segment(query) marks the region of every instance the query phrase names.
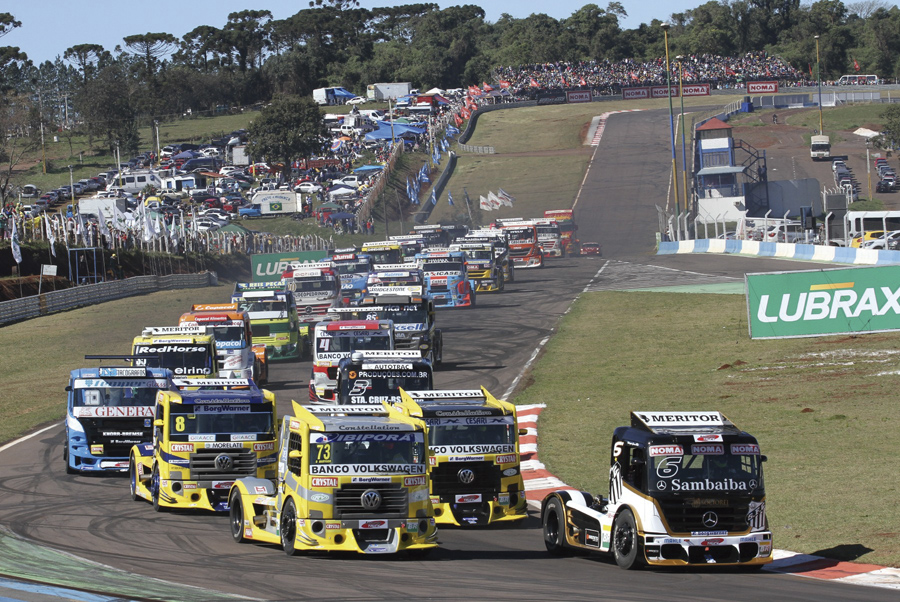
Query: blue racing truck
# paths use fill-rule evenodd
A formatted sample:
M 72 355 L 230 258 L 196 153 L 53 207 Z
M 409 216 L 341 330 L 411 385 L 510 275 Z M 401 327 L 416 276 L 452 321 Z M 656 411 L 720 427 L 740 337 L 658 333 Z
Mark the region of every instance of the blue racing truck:
M 466 256 L 464 252 L 458 251 L 440 250 L 442 251 L 427 251 L 416 255 L 416 260 L 424 272 L 426 287 L 426 291 L 433 299 L 435 307 L 471 307 L 475 305 L 476 301 L 475 291 L 468 278 Z
M 169 369 L 138 367 L 96 367 L 71 370 L 67 388 L 67 412 L 63 455 L 67 475 L 85 472 L 127 472 L 129 452 L 134 445 L 151 441 L 152 435 L 153 410 L 158 391 L 167 389 L 173 374 Z M 132 356 L 86 356 L 86 359 L 130 359 Z
M 357 253 L 353 247 L 348 249 L 337 249 L 331 257 L 322 259 L 323 263 L 330 263 L 334 271 L 340 278 L 342 303 L 346 306 L 355 304 L 365 293 L 368 276 L 374 267 L 371 257 L 364 253 Z

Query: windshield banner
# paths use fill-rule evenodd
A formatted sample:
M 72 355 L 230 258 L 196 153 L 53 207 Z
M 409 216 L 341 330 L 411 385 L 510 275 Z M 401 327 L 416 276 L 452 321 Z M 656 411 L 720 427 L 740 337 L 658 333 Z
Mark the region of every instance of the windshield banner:
M 750 336 L 754 339 L 803 337 L 900 330 L 900 266 L 879 266 L 874 267 L 830 269 L 790 272 L 747 274 L 745 278 Z

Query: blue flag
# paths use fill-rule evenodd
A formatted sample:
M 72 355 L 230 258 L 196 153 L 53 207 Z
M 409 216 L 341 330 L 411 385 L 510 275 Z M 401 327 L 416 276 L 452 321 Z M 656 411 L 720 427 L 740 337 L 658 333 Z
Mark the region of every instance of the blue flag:
M 453 206 L 454 204 L 452 196 L 452 195 L 448 190 L 448 202 L 450 206 Z
M 436 205 L 437 203 L 437 201 L 434 189 L 432 189 L 431 196 L 431 201 L 432 205 Z

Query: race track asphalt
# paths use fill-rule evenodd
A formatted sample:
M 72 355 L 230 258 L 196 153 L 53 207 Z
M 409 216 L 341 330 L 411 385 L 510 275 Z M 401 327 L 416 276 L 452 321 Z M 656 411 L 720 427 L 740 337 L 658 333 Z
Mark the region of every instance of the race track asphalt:
M 545 552 L 538 519 L 533 516 L 519 526 L 483 529 L 441 529 L 440 546 L 426 561 L 338 554 L 288 558 L 278 547 L 233 543 L 227 516 L 193 512 L 155 513 L 149 504 L 129 500 L 127 478 L 65 475 L 62 459 L 63 430 L 61 424 L 0 453 L 0 526 L 0 544 L 9 543 L 11 534 L 38 544 L 23 551 L 0 545 L 0 576 L 53 575 L 76 587 L 131 597 L 201 600 L 229 599 L 228 594 L 264 600 L 674 600 L 760 600 L 798 601 L 896 600 L 896 592 L 767 573 L 748 573 L 732 570 L 646 570 L 638 574 L 625 572 L 603 557 L 552 558 Z M 439 326 L 444 329 L 445 365 L 435 374 L 436 387 L 465 388 L 483 385 L 498 396 L 506 393 L 541 340 L 551 333 L 572 301 L 593 280 L 592 288 L 677 284 L 696 281 L 740 282 L 745 272 L 810 269 L 810 263 L 738 257 L 654 256 L 655 204 L 664 204 L 671 158 L 667 153 L 668 113 L 654 111 L 611 116 L 576 209 L 580 239 L 603 242 L 603 258 L 569 258 L 551 261 L 545 269 L 517 271 L 517 280 L 504 294 L 481 294 L 474 309 L 439 311 Z M 290 399 L 305 400 L 310 367 L 306 362 L 279 364 L 272 368 L 270 388 L 277 393 L 280 414 L 288 413 Z M 173 583 L 206 589 L 180 591 L 142 578 L 155 577 Z M 79 557 L 130 573 L 117 579 L 106 570 L 81 562 Z M 10 594 L 0 580 L 0 597 L 35 601 L 39 598 Z M 593 278 L 609 259 L 617 269 Z M 57 556 L 54 549 L 77 557 Z

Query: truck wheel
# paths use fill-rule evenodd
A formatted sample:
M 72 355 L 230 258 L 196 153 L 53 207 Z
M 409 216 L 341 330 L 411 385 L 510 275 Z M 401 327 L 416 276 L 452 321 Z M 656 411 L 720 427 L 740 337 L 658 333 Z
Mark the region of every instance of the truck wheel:
M 438 365 L 442 364 L 443 360 L 443 342 L 442 337 L 443 336 L 439 335 L 436 340 L 434 344 L 435 349 L 434 354 L 435 360 L 435 364 Z
M 628 570 L 639 568 L 643 563 L 643 555 L 642 546 L 637 531 L 634 517 L 631 509 L 625 509 L 615 520 L 612 531 L 612 541 L 614 557 L 619 567 Z
M 514 284 L 515 280 L 515 272 L 514 267 L 511 263 L 509 266 L 509 282 Z
M 160 505 L 160 479 L 158 467 L 154 467 L 151 479 L 150 489 L 151 499 L 154 511 L 159 512 L 163 511 L 164 508 Z
M 229 504 L 229 511 L 231 531 L 232 536 L 235 542 L 240 543 L 246 543 L 248 539 L 244 538 L 243 513 L 242 501 L 239 489 L 234 489 L 230 497 Z
M 565 556 L 570 554 L 566 547 L 565 536 L 566 523 L 564 510 L 559 499 L 554 497 L 548 503 L 543 512 L 542 518 L 544 542 L 547 550 L 552 556 Z
M 295 544 L 297 523 L 295 506 L 293 500 L 289 499 L 283 508 L 280 520 L 280 530 L 282 546 L 284 551 L 288 556 L 292 556 L 296 554 Z
M 65 467 L 66 474 L 73 475 L 78 474 L 78 471 L 71 467 L 69 460 L 68 445 L 68 441 L 65 441 L 64 444 L 63 456 Z
M 130 496 L 133 501 L 137 501 L 141 499 L 138 493 L 138 485 L 137 468 L 133 458 L 132 458 L 129 464 L 129 470 Z

